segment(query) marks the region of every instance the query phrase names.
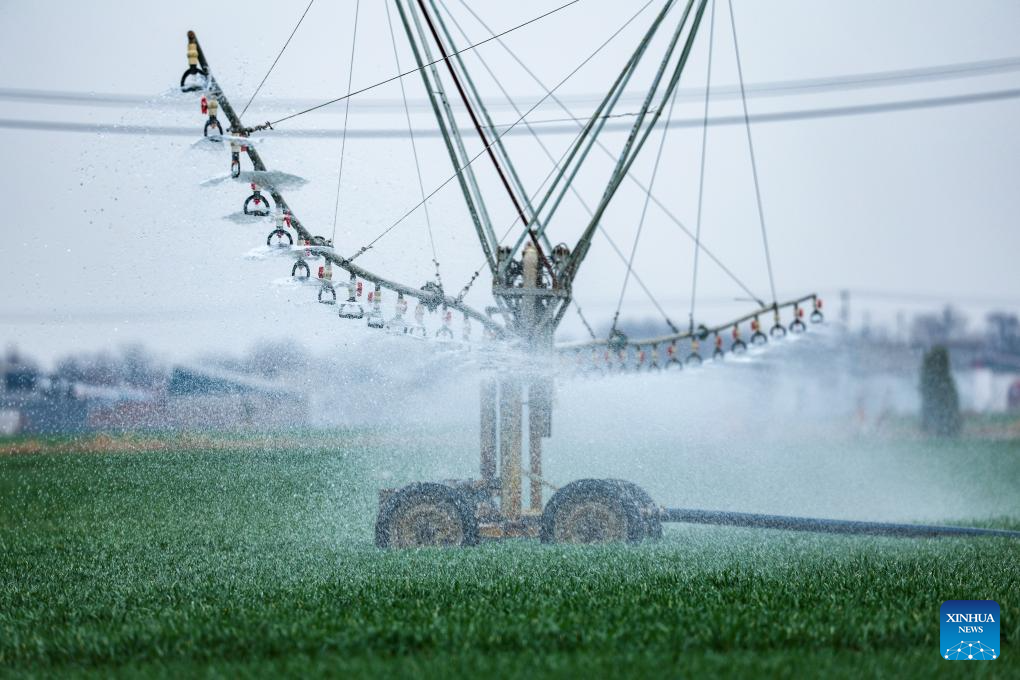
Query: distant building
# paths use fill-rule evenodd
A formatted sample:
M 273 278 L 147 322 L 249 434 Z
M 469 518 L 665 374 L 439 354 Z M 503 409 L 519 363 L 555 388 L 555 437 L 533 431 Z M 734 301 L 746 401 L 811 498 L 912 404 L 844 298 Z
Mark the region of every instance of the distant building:
M 166 381 L 156 389 L 141 389 L 120 385 L 106 386 L 72 383 L 42 374 L 35 367 L 9 355 L 0 364 L 0 435 L 25 434 L 70 434 L 98 431 L 134 430 L 231 430 L 304 426 L 309 422 L 307 396 L 302 392 L 248 375 L 208 367 L 176 366 Z
M 179 367 L 173 369 L 165 395 L 164 412 L 168 425 L 175 429 L 224 429 L 275 428 L 308 425 L 308 400 L 304 393 L 273 382 L 246 375 L 208 367 Z
M 87 410 L 84 402 L 76 398 L 68 385 L 44 376 L 33 363 L 23 358 L 13 349 L 7 351 L 0 363 L 0 434 L 81 432 L 86 429 Z

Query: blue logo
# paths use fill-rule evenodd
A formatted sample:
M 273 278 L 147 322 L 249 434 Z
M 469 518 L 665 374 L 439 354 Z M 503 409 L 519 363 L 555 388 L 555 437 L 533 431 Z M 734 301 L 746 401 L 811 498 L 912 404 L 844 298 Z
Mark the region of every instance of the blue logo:
M 940 655 L 946 660 L 996 660 L 1000 653 L 1000 609 L 998 604 L 991 600 L 950 600 L 944 602 L 940 609 Z

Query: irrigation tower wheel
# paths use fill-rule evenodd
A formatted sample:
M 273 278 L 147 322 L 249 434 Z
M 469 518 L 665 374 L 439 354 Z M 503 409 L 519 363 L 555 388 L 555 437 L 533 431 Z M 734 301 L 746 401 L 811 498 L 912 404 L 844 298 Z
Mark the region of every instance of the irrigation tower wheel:
M 561 543 L 590 544 L 619 542 L 638 543 L 648 535 L 648 529 L 643 519 L 639 502 L 630 488 L 616 480 L 583 479 L 572 482 L 555 493 L 547 505 L 542 518 L 541 537 L 542 543 Z
M 376 525 L 376 546 L 383 548 L 454 547 L 477 545 L 479 538 L 479 530 L 473 507 L 464 494 L 449 486 L 433 483 L 414 483 L 400 489 L 385 501 L 380 511 Z
M 610 481 L 622 489 L 625 494 L 629 495 L 638 508 L 644 531 L 644 538 L 654 540 L 662 539 L 663 532 L 661 519 L 660 508 L 646 491 L 635 483 L 620 479 L 611 479 Z

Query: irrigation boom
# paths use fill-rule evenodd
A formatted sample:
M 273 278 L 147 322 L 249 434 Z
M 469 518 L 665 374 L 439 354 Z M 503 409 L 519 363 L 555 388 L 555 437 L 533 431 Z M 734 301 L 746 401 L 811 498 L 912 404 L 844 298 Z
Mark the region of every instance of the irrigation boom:
M 658 168 L 673 102 L 708 8 L 712 36 L 716 9 L 713 0 L 658 0 L 659 8 L 591 116 L 578 122 L 578 133 L 558 161 L 543 147 L 555 166 L 536 194 L 530 196 L 502 138 L 519 124 L 529 127 L 526 117 L 548 98 L 562 105 L 554 92 L 654 3 L 650 0 L 564 79 L 546 90 L 545 96 L 509 126 L 495 125 L 461 55 L 483 43 L 458 47 L 441 0 L 392 0 L 417 67 L 384 82 L 419 74 L 454 174 L 426 196 L 408 112 L 408 123 L 422 198 L 416 207 L 427 211 L 428 198 L 450 183 L 458 185 L 490 275 L 494 305 L 480 312 L 463 301 L 479 271 L 455 297 L 444 290 L 436 257 L 436 280 L 417 287 L 378 274 L 354 262 L 405 218 L 348 256 L 340 255 L 331 240 L 315 234 L 299 219 L 273 181 L 251 135 L 333 102 L 350 99 L 353 93 L 273 122 L 247 127 L 216 80 L 194 31 L 188 33 L 188 67 L 181 79 L 181 90 L 200 94 L 207 138 L 231 146 L 231 176 L 241 180 L 241 153 L 252 162 L 251 191 L 242 208 L 254 219 L 270 218 L 276 222 L 265 243 L 293 260 L 291 275 L 319 286 L 318 301 L 336 308 L 341 319 L 364 319 L 368 326 L 408 336 L 429 337 L 424 312 L 442 310 L 443 326 L 433 333 L 436 340 L 453 344 L 452 311 L 464 316 L 463 342 L 468 342 L 471 320 L 481 323 L 488 342 L 521 349 L 529 356 L 558 355 L 590 370 L 622 371 L 645 367 L 666 369 L 702 364 L 701 342 L 710 342 L 714 361 L 807 329 L 804 319 L 822 322 L 822 301 L 812 293 L 782 302 L 776 296 L 742 74 L 740 87 L 772 302 L 755 297 L 756 309 L 720 325 L 695 324 L 692 311 L 688 329 L 682 330 L 666 317 L 671 333 L 634 339 L 618 329 L 619 304 L 608 336 L 555 346 L 554 335 L 573 299 L 573 285 L 615 196 L 627 178 L 643 189 L 647 210 Z M 659 507 L 637 484 L 617 479 L 581 479 L 557 489 L 542 475 L 542 440 L 552 435 L 553 372 L 544 361 L 505 366 L 483 379 L 480 389 L 480 479 L 417 484 L 381 491 L 375 541 L 382 547 L 474 544 L 486 538 L 539 537 L 545 542 L 640 541 L 660 537 L 663 523 L 673 521 L 830 532 L 928 536 L 988 533 L 978 529 L 878 524 Z M 614 154 L 599 140 L 623 95 L 647 61 L 653 72 L 622 148 Z M 490 164 L 517 217 L 506 236 L 498 235 L 476 173 L 476 160 Z M 596 204 L 588 206 L 574 181 L 595 148 L 612 157 L 612 168 Z M 580 198 L 589 215 L 574 245 L 551 242 L 549 236 L 559 223 L 564 199 L 571 194 Z M 663 131 L 651 180 L 646 186 L 632 175 L 632 167 L 656 129 Z M 447 93 L 451 84 L 483 149 L 472 156 Z M 338 300 L 332 274 L 335 267 L 349 274 L 346 300 Z M 396 292 L 395 315 L 386 321 L 381 305 L 384 290 Z M 721 265 L 700 243 L 700 191 L 693 277 L 701 252 Z M 624 290 L 632 275 L 636 239 L 629 259 L 612 244 L 627 267 Z M 363 281 L 373 285 L 367 311 L 361 302 Z M 571 2 L 510 30 L 519 29 L 576 3 Z M 413 320 L 407 317 L 409 298 L 417 301 Z M 731 14 L 734 47 L 740 69 L 735 23 Z M 225 135 L 217 112 L 224 113 L 230 127 Z M 709 88 L 705 88 L 705 129 L 707 133 Z M 322 260 L 315 278 L 308 262 Z M 555 490 L 546 503 L 543 488 Z M 746 292 L 747 286 L 723 268 Z M 642 210 L 637 237 L 646 217 Z M 401 70 L 394 38 L 394 57 Z

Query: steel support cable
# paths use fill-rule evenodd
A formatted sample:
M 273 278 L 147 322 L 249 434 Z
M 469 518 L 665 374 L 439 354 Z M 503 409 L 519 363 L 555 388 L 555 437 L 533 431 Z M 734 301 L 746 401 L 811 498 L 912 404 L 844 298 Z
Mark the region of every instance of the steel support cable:
M 272 72 L 300 26 L 315 0 L 310 1 L 289 36 L 260 83 L 242 110 L 239 116 L 243 117 L 253 101 L 258 94 Z
M 531 203 L 528 193 L 502 140 L 497 140 L 493 147 L 500 157 L 517 194 L 524 203 L 530 222 L 534 224 L 536 217 L 534 207 Z M 491 118 L 488 108 L 477 88 L 463 57 L 455 54 L 455 59 L 473 100 L 473 105 L 480 113 L 486 124 L 484 128 L 494 133 L 498 130 Z M 444 11 L 453 22 L 465 43 L 470 45 L 471 41 L 445 5 L 434 0 L 428 0 L 433 10 L 436 20 L 451 48 L 456 48 L 456 41 L 443 17 Z M 500 81 L 481 57 L 481 53 L 477 51 L 472 54 L 477 55 L 483 66 L 502 92 L 506 93 Z M 551 253 L 552 245 L 543 233 L 542 243 Z M 510 101 L 511 108 L 517 115 L 521 114 L 520 108 Z M 528 121 L 524 120 L 525 125 L 528 126 Z
M 641 10 L 615 31 L 546 94 L 513 123 L 484 148 L 472 157 L 424 198 L 352 256 L 347 260 L 352 262 L 373 247 L 378 241 L 389 233 L 415 211 L 457 177 L 476 160 L 486 153 L 489 147 L 506 135 L 542 104 L 596 56 L 620 34 L 651 2 L 650 0 Z
M 633 243 L 616 309 L 614 315 L 610 335 L 615 333 L 619 316 L 623 303 L 643 229 L 651 196 L 660 166 L 666 140 L 669 130 L 669 126 L 663 126 L 662 132 L 649 183 L 649 190 L 645 195 L 637 229 Z M 676 100 L 677 91 L 674 90 L 671 97 L 667 118 L 671 117 Z
M 489 75 L 510 106 L 518 116 L 522 112 L 482 55 L 476 52 L 475 57 Z M 667 324 L 674 332 L 678 331 L 666 312 L 636 272 L 632 272 L 635 280 L 655 307 L 662 315 Z M 553 164 L 551 172 L 555 172 L 559 167 L 559 162 L 529 122 L 524 120 L 524 125 L 546 156 Z M 469 36 L 446 5 L 440 0 L 440 4 L 446 12 L 447 16 L 464 40 L 470 42 Z M 606 238 L 613 250 L 624 264 L 628 263 L 626 257 L 606 231 L 600 224 L 599 233 Z M 592 210 L 576 187 L 571 184 L 570 188 L 582 207 L 591 215 Z M 572 296 L 572 301 L 579 315 L 594 339 L 594 335 L 576 300 Z M 530 210 L 532 200 L 524 193 L 523 197 Z
M 713 253 L 705 245 L 701 244 L 697 246 L 711 260 L 744 292 L 756 300 L 760 300 L 742 280 Z M 548 93 L 549 89 L 545 84 L 523 60 L 501 40 L 496 41 L 522 68 L 542 90 Z M 656 196 L 651 195 L 652 202 L 663 211 L 666 216 L 689 237 L 696 241 L 695 236 Z M 557 104 L 577 126 L 583 129 L 586 123 L 573 114 L 572 110 L 558 97 L 552 95 L 551 100 Z M 461 4 L 485 30 L 495 37 L 492 30 L 471 8 L 464 0 L 458 0 Z M 646 193 L 650 193 L 643 183 L 630 173 L 626 176 Z M 614 157 L 612 153 L 600 140 L 596 139 L 596 144 L 608 157 Z
M 536 191 L 536 196 L 541 191 L 554 175 L 563 159 L 562 155 L 560 161 L 554 164 L 541 183 Z M 483 264 L 476 268 L 472 276 L 459 295 L 457 299 L 463 299 L 463 296 L 468 292 L 480 273 Z M 498 240 L 496 245 L 500 245 L 507 237 L 517 224 L 519 217 L 515 217 L 511 222 Z M 569 148 L 564 152 L 564 156 L 569 152 Z
M 335 241 L 336 228 L 339 211 L 346 142 L 350 107 L 350 99 L 345 100 L 345 110 L 341 143 L 335 206 L 333 220 L 331 241 Z M 358 28 L 358 23 L 360 8 L 360 0 L 356 0 L 355 11 L 347 88 L 350 93 L 353 74 Z
M 497 138 L 489 145 L 485 129 L 475 112 L 475 107 L 480 110 L 492 133 L 492 122 L 481 98 L 474 86 L 473 82 L 459 54 L 454 57 L 461 66 L 463 77 L 473 97 L 469 95 L 463 86 L 452 61 L 449 57 L 442 39 L 423 0 L 417 0 L 421 12 L 444 59 L 451 77 L 478 135 L 485 146 L 489 157 L 504 188 L 511 200 L 537 251 L 541 264 L 548 273 L 554 287 L 558 284 L 556 273 L 545 253 L 532 225 L 534 214 L 532 206 L 526 200 L 526 206 L 521 205 L 524 191 L 501 139 Z M 450 44 L 451 48 L 455 48 L 455 44 L 433 0 L 429 0 L 436 15 L 436 19 Z M 502 156 L 507 169 L 506 174 L 497 156 L 497 152 Z M 530 218 L 525 213 L 525 207 L 529 210 Z
M 618 101 L 652 39 L 674 4 L 671 0 L 665 4 L 643 36 L 637 48 L 631 55 L 597 108 L 582 127 L 580 136 L 575 141 L 556 179 L 538 205 L 537 210 L 540 215 L 562 182 L 563 186 L 548 212 L 542 219 L 542 228 L 549 223 L 566 193 L 566 187 L 572 183 L 594 144 L 599 141 L 598 137 L 606 123 L 606 119 L 602 118 L 603 112 L 611 113 Z M 513 253 L 521 246 L 521 239 L 512 248 Z M 647 3 L 641 10 L 647 8 Z
M 414 159 L 417 179 L 421 197 L 425 199 L 425 189 L 409 107 L 403 80 L 398 80 L 400 88 L 412 151 Z M 440 266 L 427 202 L 423 207 L 430 246 L 432 253 L 436 279 L 440 288 L 442 288 L 442 280 L 440 272 Z M 401 67 L 395 34 L 388 2 L 384 3 L 396 67 L 399 73 Z
M 325 107 L 363 93 L 385 84 L 412 74 L 417 73 L 426 67 L 439 63 L 443 59 L 438 59 L 419 67 L 396 75 L 342 96 L 316 105 L 272 121 L 269 125 L 274 126 L 280 123 Z M 564 4 L 522 23 L 512 27 L 492 37 L 466 47 L 455 54 L 457 54 L 472 50 L 497 38 L 508 34 L 539 21 L 577 3 L 582 0 L 571 0 Z
M 438 7 L 435 0 L 430 0 L 438 22 L 451 44 L 454 45 L 454 40 L 446 26 L 440 5 L 464 41 L 470 43 L 470 39 L 466 32 L 446 5 L 440 0 Z M 534 221 L 535 211 L 528 193 L 516 171 L 503 144 L 499 142 L 497 146 L 504 159 L 511 177 Z M 506 99 L 515 114 L 521 115 L 521 110 L 507 92 L 502 83 L 480 52 L 474 52 L 475 56 Z M 484 117 L 492 130 L 494 128 L 466 67 L 462 59 L 458 55 L 457 60 L 465 74 L 465 79 Z M 556 167 L 555 159 L 525 118 L 523 123 L 549 158 L 554 162 L 554 171 Z M 595 336 L 576 298 L 572 294 L 570 300 L 592 338 Z M 476 273 L 465 287 L 464 292 L 468 292 L 476 277 Z M 543 230 L 542 239 L 551 250 L 551 245 Z M 510 229 L 517 223 L 513 222 Z
M 592 327 L 584 315 L 582 310 L 580 306 L 576 301 L 572 299 L 573 305 L 579 317 L 591 338 L 596 341 L 597 337 Z
M 711 0 L 712 5 L 710 14 L 709 35 L 705 92 L 704 103 L 704 123 L 702 131 L 702 137 L 697 208 L 695 243 L 693 258 L 690 307 L 689 312 L 689 329 L 693 332 L 695 311 L 702 224 L 703 204 L 707 150 L 707 139 L 712 67 L 714 40 L 714 32 L 716 5 L 716 0 Z
M 736 28 L 732 4 L 732 0 L 728 0 L 729 11 L 737 70 L 747 138 L 756 200 L 770 287 L 774 305 L 777 300 L 773 271 L 762 201 L 756 159 L 753 144 L 749 114 Z
M 555 175 L 559 167 L 563 164 L 564 160 L 573 147 L 575 142 L 580 138 L 584 131 L 580 130 L 561 156 L 559 160 L 554 162 L 552 167 L 539 185 L 532 197 L 532 200 L 540 194 Z M 472 276 L 461 292 L 458 296 L 458 300 L 462 300 L 480 274 L 481 269 L 485 263 L 476 268 Z M 497 241 L 497 246 L 501 244 L 506 239 L 517 224 L 519 217 L 515 217 L 510 223 Z
M 616 164 L 597 207 L 595 213 L 579 239 L 575 248 L 567 258 L 564 268 L 570 275 L 574 275 L 586 256 L 591 244 L 592 237 L 604 213 L 646 142 L 659 119 L 662 111 L 661 106 L 651 117 L 647 125 L 644 125 L 644 119 L 652 99 L 652 95 L 658 93 L 658 87 L 667 70 L 669 60 L 681 36 L 679 28 L 672 39 L 662 64 L 657 71 L 647 98 L 642 108 L 643 114 L 636 120 L 624 149 Z M 688 60 L 703 16 L 707 0 L 698 0 L 696 10 L 677 62 L 662 93 L 660 101 L 664 103 L 672 94 L 679 82 Z M 695 0 L 689 0 L 680 23 L 681 27 L 686 23 Z
M 424 0 L 417 0 L 417 4 L 437 46 L 454 84 L 468 113 L 472 123 L 497 174 L 514 207 L 525 226 L 529 226 L 529 221 L 498 160 L 493 149 L 494 141 L 490 143 L 488 138 L 456 71 L 440 35 L 425 4 Z
M 515 190 L 524 202 L 532 221 L 535 219 L 534 210 L 525 187 L 516 170 L 508 151 L 502 141 L 495 143 L 495 150 L 500 154 L 509 176 L 513 182 Z M 492 120 L 487 107 L 475 85 L 464 60 L 459 54 L 454 57 L 462 73 L 475 107 L 481 114 L 486 124 L 485 129 L 495 130 L 497 127 Z M 436 20 L 452 48 L 456 48 L 456 42 L 443 18 L 443 9 L 454 25 L 464 42 L 470 44 L 470 39 L 444 3 L 433 0 L 428 0 L 435 14 Z M 473 52 L 502 93 L 507 96 L 500 80 L 488 66 L 487 62 L 481 57 L 481 52 Z M 521 110 L 514 102 L 507 100 L 516 115 L 521 115 Z M 525 125 L 529 127 L 528 121 L 524 120 Z
M 406 10 L 402 1 L 395 0 L 395 5 L 405 31 L 414 60 L 420 70 L 419 74 L 438 127 L 437 133 L 442 139 L 454 170 L 467 162 L 468 154 L 464 144 L 464 134 L 461 132 L 442 83 L 438 68 L 433 64 L 426 66 L 426 62 L 433 62 L 429 44 L 417 12 Z M 474 170 L 469 167 L 456 178 L 490 270 L 495 271 L 497 265 L 495 247 L 496 237 L 484 197 L 478 185 Z

